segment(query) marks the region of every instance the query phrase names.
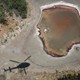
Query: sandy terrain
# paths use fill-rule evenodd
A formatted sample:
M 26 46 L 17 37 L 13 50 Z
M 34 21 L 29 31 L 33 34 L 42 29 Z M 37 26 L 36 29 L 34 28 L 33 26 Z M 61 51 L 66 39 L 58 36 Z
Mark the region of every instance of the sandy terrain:
M 46 54 L 46 53 L 43 49 L 43 45 L 41 41 L 38 36 L 38 32 L 36 26 L 37 22 L 38 23 L 40 16 L 41 11 L 40 10 L 40 6 L 51 3 L 56 1 L 60 1 L 58 0 L 27 0 L 29 1 L 31 6 L 32 6 L 32 15 L 31 13 L 32 17 L 29 19 L 28 23 L 26 22 L 27 20 L 25 21 L 24 25 L 25 27 L 19 35 L 17 35 L 17 36 L 14 40 L 10 40 L 7 44 L 2 46 L 0 49 L 0 73 L 3 73 L 3 68 L 8 68 L 10 66 L 12 67 L 18 65 L 16 64 L 8 61 L 10 60 L 10 59 L 19 61 L 23 61 L 27 56 L 31 55 L 31 57 L 28 61 L 31 65 L 28 69 L 28 71 L 39 72 L 44 72 L 42 71 L 51 72 L 55 72 L 57 70 L 61 71 L 62 70 L 76 70 L 76 71 L 80 69 L 80 50 L 78 51 L 76 51 L 75 46 L 71 49 L 67 56 L 60 58 L 54 58 Z M 79 0 L 65 0 L 63 1 L 67 1 L 79 6 L 80 2 Z M 8 77 L 14 73 L 16 73 L 16 70 L 14 70 L 13 73 L 8 73 L 10 72 L 5 73 Z M 76 45 L 79 46 L 80 46 L 80 45 Z

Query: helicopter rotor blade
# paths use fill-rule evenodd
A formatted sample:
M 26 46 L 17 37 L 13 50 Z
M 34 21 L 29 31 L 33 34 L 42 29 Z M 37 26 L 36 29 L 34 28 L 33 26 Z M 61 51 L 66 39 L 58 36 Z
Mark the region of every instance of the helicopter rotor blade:
M 28 58 L 24 60 L 24 62 L 30 58 L 31 56 L 28 57 Z
M 24 69 L 26 68 L 23 69 L 25 74 L 27 74 L 26 70 Z
M 11 62 L 20 63 L 20 62 L 12 60 L 10 60 Z

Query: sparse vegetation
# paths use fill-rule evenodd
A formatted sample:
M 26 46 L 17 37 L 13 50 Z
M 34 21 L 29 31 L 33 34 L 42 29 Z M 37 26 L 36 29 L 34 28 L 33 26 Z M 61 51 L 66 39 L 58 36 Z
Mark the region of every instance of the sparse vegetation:
M 27 17 L 27 4 L 26 0 L 6 0 L 8 1 L 4 0 L 0 0 L 0 23 L 4 23 L 6 21 L 5 16 L 6 16 L 5 12 L 9 13 L 11 17 L 12 15 L 13 11 L 16 15 L 22 16 L 20 17 L 25 18 Z
M 35 73 L 37 72 L 29 72 L 28 70 L 27 75 L 24 75 L 24 72 L 19 73 L 21 72 L 19 72 L 13 75 L 10 79 L 10 80 L 80 80 L 80 70 L 79 72 L 71 71 L 64 71 L 60 72 L 58 71 L 55 73 L 39 72 Z M 63 78 L 64 76 L 64 79 Z
M 5 15 L 3 5 L 4 4 L 0 3 L 0 23 L 4 23 L 5 21 Z
M 13 28 L 10 27 L 9 30 L 9 32 L 14 32 Z
M 62 77 L 57 79 L 60 80 L 80 80 L 80 73 L 72 75 L 71 74 L 65 75 Z

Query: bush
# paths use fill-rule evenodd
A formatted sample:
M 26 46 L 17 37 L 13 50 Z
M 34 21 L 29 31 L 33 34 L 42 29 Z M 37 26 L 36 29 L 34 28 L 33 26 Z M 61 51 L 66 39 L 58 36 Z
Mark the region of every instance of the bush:
M 0 5 L 0 21 L 1 23 L 5 23 L 6 19 L 5 21 L 5 14 L 3 9 L 3 5 L 1 3 Z
M 9 11 L 15 9 L 19 14 L 22 18 L 26 18 L 27 10 L 27 4 L 26 0 L 7 0 L 7 2 L 4 0 L 5 4 L 9 6 L 7 6 L 9 10 Z
M 13 12 L 14 9 L 16 11 L 15 14 L 18 15 L 19 14 L 22 18 L 26 18 L 27 16 L 27 4 L 26 0 L 6 0 L 8 1 L 4 0 L 0 0 L 0 22 L 4 22 L 5 20 L 5 11 L 9 11 L 8 12 L 10 15 L 12 11 Z M 16 12 L 17 12 L 19 13 L 16 14 Z
M 80 80 L 80 73 L 77 74 L 79 75 L 73 74 L 75 75 L 67 74 L 69 75 L 65 75 L 62 77 L 57 79 L 60 80 Z

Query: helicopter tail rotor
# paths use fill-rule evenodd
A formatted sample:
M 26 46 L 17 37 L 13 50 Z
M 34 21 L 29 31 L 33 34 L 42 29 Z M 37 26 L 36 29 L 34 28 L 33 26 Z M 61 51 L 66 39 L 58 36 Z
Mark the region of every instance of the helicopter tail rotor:
M 12 71 L 10 67 L 9 68 L 10 73 Z
M 4 72 L 9 71 L 11 72 L 12 71 L 10 67 L 8 68 L 10 69 L 4 69 Z

